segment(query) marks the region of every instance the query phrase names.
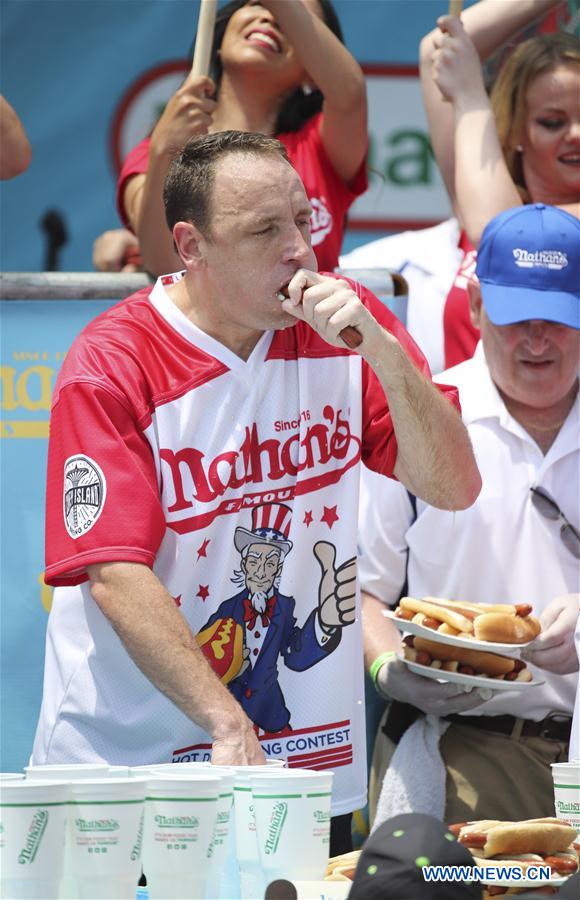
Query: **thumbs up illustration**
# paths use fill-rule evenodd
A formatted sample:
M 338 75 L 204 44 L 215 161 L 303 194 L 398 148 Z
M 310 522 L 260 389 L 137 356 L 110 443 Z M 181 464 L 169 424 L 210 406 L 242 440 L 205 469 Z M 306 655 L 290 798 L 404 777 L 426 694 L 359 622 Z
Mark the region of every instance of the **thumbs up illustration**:
M 319 588 L 319 604 L 318 613 L 321 625 L 326 630 L 340 628 L 353 623 L 355 619 L 356 572 L 356 558 L 349 559 L 336 568 L 336 549 L 334 545 L 325 541 L 318 541 L 313 548 L 313 553 L 319 564 L 321 571 L 321 578 Z

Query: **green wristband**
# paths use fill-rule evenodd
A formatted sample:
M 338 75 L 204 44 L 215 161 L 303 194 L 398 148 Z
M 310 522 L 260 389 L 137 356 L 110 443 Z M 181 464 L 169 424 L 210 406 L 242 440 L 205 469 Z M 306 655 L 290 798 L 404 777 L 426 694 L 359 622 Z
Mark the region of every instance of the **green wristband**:
M 369 673 L 371 679 L 376 689 L 378 690 L 377 681 L 379 671 L 383 665 L 398 657 L 395 651 L 387 651 L 377 657 L 370 666 Z

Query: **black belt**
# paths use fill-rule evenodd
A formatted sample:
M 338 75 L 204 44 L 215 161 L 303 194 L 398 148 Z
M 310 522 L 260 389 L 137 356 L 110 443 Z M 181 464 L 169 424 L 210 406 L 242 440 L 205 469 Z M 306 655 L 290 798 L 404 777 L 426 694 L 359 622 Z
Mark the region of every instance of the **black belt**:
M 468 727 L 509 735 L 515 738 L 520 736 L 531 737 L 541 737 L 547 740 L 569 743 L 571 732 L 571 717 L 561 713 L 551 713 L 539 722 L 519 718 L 508 715 L 494 716 L 470 716 L 455 714 L 444 717 L 447 721 Z

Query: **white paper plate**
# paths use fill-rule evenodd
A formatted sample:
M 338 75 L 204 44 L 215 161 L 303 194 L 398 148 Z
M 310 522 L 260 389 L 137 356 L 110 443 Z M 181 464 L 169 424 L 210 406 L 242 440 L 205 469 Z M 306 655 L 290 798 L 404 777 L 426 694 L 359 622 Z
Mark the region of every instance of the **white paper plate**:
M 410 634 L 441 643 L 464 648 L 499 653 L 510 656 L 519 655 L 520 650 L 531 642 L 520 644 L 491 642 L 444 634 L 416 623 L 399 618 L 390 610 L 383 610 L 383 615 L 393 622 L 401 632 Z
M 455 672 L 449 672 L 412 662 L 401 657 L 402 661 L 416 674 L 445 683 L 455 683 L 469 686 L 485 688 L 494 691 L 523 691 L 545 683 L 544 681 L 520 682 L 500 680 L 490 677 L 467 675 Z
M 517 881 L 514 880 L 500 879 L 488 882 L 487 884 L 495 887 L 530 888 L 550 887 L 559 888 L 567 881 L 570 876 L 551 878 L 549 881 L 542 881 L 527 879 L 523 878 Z M 497 900 L 501 900 L 501 896 Z

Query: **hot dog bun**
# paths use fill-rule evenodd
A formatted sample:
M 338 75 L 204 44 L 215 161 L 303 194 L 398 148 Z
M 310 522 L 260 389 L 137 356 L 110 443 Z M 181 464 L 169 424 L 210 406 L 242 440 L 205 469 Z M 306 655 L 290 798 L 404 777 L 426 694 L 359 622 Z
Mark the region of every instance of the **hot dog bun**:
M 528 642 L 537 637 L 541 630 L 540 622 L 533 616 L 521 617 L 517 615 L 508 615 L 490 612 L 477 616 L 473 622 L 475 638 L 479 640 L 519 644 Z
M 548 855 L 567 850 L 577 834 L 574 828 L 559 820 L 556 825 L 553 821 L 542 821 L 504 822 L 497 824 L 486 825 L 486 823 L 469 823 L 461 828 L 458 839 L 463 845 L 476 847 L 476 854 L 486 859 L 502 854 L 507 855 L 533 853 Z
M 497 643 L 524 644 L 532 640 L 542 631 L 538 619 L 531 615 L 532 607 L 527 604 L 476 604 L 468 602 L 462 602 L 435 597 L 426 597 L 421 600 L 409 597 L 403 597 L 400 602 L 397 614 L 399 618 L 410 619 L 414 622 L 444 633 L 459 634 L 463 637 L 469 637 L 488 642 Z
M 403 597 L 400 601 L 401 608 L 405 610 L 410 610 L 416 613 L 422 613 L 426 616 L 434 618 L 446 623 L 453 628 L 461 632 L 473 633 L 473 622 L 466 617 L 448 608 L 434 604 L 424 600 L 418 600 L 408 597 Z
M 426 651 L 432 658 L 447 661 L 456 661 L 464 665 L 472 666 L 476 671 L 491 676 L 504 675 L 515 670 L 515 660 L 488 652 L 469 649 L 435 642 L 416 636 L 413 643 L 414 648 L 418 651 Z

